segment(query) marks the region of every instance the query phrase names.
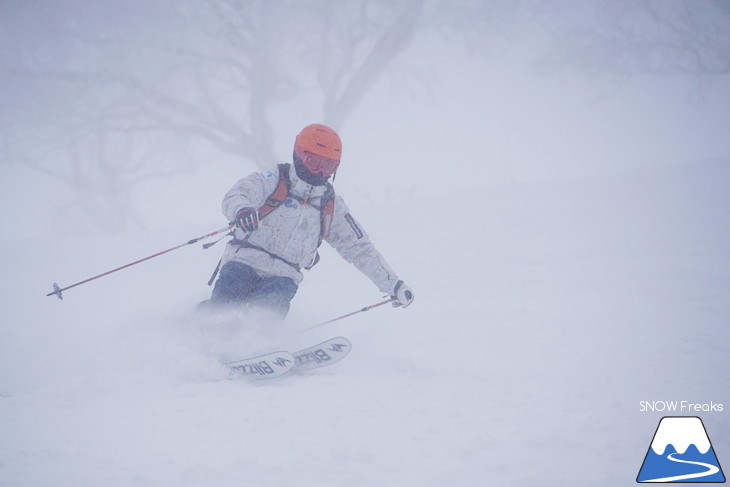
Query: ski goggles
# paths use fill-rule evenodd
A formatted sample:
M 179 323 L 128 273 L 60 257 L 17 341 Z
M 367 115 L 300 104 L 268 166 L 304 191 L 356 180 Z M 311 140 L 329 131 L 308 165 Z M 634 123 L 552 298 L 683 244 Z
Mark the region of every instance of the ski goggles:
M 336 171 L 341 161 L 317 155 L 311 153 L 305 152 L 302 162 L 307 169 L 313 174 L 319 173 L 326 177 L 333 175 Z

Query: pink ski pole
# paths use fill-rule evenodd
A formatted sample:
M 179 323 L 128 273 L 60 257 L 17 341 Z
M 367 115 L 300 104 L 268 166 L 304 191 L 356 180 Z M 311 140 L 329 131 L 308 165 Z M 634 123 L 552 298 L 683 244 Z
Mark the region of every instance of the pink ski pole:
M 358 310 L 329 320 L 309 327 L 306 329 L 311 329 L 341 320 L 343 319 L 359 313 L 368 311 L 369 310 L 392 302 L 396 300 L 396 298 L 390 298 L 390 299 L 370 305 Z

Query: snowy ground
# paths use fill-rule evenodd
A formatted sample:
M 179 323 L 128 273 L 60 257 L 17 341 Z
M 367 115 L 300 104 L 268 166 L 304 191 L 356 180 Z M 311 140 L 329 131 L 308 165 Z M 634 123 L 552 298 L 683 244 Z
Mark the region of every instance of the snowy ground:
M 727 162 L 639 172 L 602 180 L 518 185 L 387 202 L 388 207 L 353 208 L 386 256 L 417 293 L 415 304 L 405 311 L 382 307 L 306 334 L 300 329 L 380 300 L 372 285 L 330 251 L 304 282 L 286 326 L 269 339 L 296 345 L 343 333 L 355 348 L 343 363 L 309 374 L 259 384 L 227 380 L 216 359 L 233 351 L 265 346 L 247 330 L 205 327 L 188 317 L 194 304 L 208 295 L 204 284 L 221 251 L 188 248 L 68 292 L 63 302 L 45 296 L 53 280 L 67 284 L 215 229 L 196 226 L 102 239 L 51 241 L 6 240 L 0 244 L 3 274 L 0 290 L 4 310 L 0 338 L 0 486 L 196 486 L 547 485 L 632 485 L 662 413 L 639 413 L 641 400 L 683 400 L 730 405 L 728 326 L 730 315 L 730 166 Z M 730 465 L 730 413 L 700 413 L 722 465 Z

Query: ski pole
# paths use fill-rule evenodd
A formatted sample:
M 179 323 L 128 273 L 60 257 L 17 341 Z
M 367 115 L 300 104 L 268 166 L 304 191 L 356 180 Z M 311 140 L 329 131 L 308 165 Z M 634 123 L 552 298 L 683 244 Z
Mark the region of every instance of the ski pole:
M 396 298 L 390 298 L 390 299 L 370 305 L 358 310 L 329 320 L 309 327 L 308 330 L 334 322 L 338 321 L 356 314 L 367 311 L 374 308 L 390 303 L 396 300 Z
M 95 276 L 65 287 L 61 288 L 57 283 L 53 282 L 53 291 L 47 294 L 46 296 L 56 295 L 59 299 L 63 300 L 62 292 L 108 275 L 170 252 L 176 250 L 185 246 L 194 244 L 200 241 L 219 234 L 229 231 L 235 224 L 231 223 L 228 226 L 202 236 L 198 237 L 166 250 L 161 251 L 130 263 Z

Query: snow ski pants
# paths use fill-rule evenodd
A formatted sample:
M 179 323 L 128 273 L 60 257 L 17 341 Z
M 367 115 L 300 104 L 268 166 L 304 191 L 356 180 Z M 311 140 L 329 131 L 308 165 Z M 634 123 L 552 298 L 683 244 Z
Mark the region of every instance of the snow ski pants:
M 290 303 L 299 288 L 292 278 L 277 276 L 261 278 L 250 266 L 231 260 L 222 267 L 211 296 L 210 304 L 227 306 L 244 305 L 257 309 L 261 309 L 272 312 L 282 319 L 286 316 L 289 310 Z

